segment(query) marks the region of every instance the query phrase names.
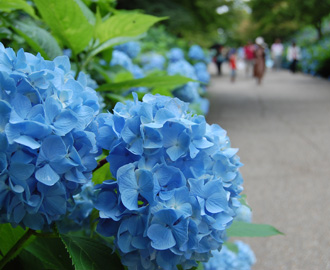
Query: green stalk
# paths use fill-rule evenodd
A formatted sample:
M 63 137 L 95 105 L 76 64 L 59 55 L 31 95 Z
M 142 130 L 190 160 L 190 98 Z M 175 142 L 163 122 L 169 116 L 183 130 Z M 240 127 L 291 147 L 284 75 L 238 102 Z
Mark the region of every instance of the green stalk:
M 12 259 L 16 253 L 26 242 L 33 234 L 34 236 L 35 231 L 31 229 L 28 229 L 28 230 L 16 243 L 6 254 L 0 261 L 0 270 Z

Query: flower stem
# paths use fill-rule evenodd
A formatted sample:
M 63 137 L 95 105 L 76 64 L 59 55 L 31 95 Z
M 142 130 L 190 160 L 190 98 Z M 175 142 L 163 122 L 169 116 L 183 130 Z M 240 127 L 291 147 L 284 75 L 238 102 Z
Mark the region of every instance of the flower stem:
M 33 234 L 34 236 L 35 231 L 31 229 L 28 229 L 28 230 L 16 243 L 6 254 L 0 261 L 0 270 L 12 259 L 16 253 L 24 244 Z
M 100 160 L 97 165 L 97 166 L 93 171 L 93 172 L 100 168 L 107 163 L 107 161 L 105 157 L 104 159 Z

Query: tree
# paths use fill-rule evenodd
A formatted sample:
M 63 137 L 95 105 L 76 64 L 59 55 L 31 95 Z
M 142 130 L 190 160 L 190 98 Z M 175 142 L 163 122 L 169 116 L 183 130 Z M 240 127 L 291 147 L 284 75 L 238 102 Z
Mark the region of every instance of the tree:
M 221 28 L 229 32 L 232 30 L 233 26 L 240 23 L 241 17 L 241 10 L 235 7 L 235 1 L 215 0 L 204 1 L 202 0 L 170 0 L 164 1 L 142 0 L 120 0 L 117 5 L 117 9 L 139 9 L 144 10 L 147 14 L 151 14 L 157 16 L 168 16 L 169 20 L 162 22 L 167 25 L 167 30 L 179 37 L 183 37 L 189 41 L 198 43 L 207 46 L 218 41 L 219 35 L 217 30 Z M 225 5 L 229 8 L 227 13 L 219 15 L 216 11 L 217 7 Z
M 318 38 L 321 39 L 323 35 L 322 30 L 322 22 L 324 18 L 330 14 L 330 0 L 306 0 L 302 1 L 298 0 L 290 0 L 290 9 L 294 12 L 297 19 L 305 24 L 309 24 L 313 25 L 316 29 L 318 33 Z

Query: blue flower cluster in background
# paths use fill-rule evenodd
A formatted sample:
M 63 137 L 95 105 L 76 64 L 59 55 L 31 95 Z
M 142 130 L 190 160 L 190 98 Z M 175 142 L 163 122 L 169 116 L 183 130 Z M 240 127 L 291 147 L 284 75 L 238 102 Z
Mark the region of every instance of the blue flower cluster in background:
M 114 49 L 118 51 L 124 52 L 127 55 L 132 59 L 137 57 L 141 50 L 141 47 L 139 42 L 133 41 L 131 41 L 129 42 L 115 46 Z
M 254 253 L 251 249 L 250 246 L 241 241 L 235 241 L 235 245 L 236 245 L 238 249 L 238 254 L 230 250 L 224 245 L 220 251 L 213 251 L 212 254 L 213 255 L 207 263 L 204 263 L 204 269 L 207 270 L 251 270 L 252 265 L 255 264 L 256 260 Z
M 207 69 L 207 67 L 205 63 L 203 62 L 199 62 L 195 64 L 194 67 L 197 78 L 197 79 L 203 83 L 208 84 L 210 81 L 210 75 Z
M 330 77 L 330 50 L 329 52 L 330 44 L 330 37 L 326 37 L 321 40 L 311 45 L 306 48 L 302 48 L 300 65 L 303 72 L 316 76 Z
M 206 57 L 202 48 L 198 45 L 192 45 L 189 50 L 188 55 L 188 56 L 191 60 L 202 61 L 206 61 Z
M 167 54 L 167 58 L 168 58 L 170 62 L 174 62 L 182 60 L 184 60 L 184 53 L 182 49 L 178 48 L 172 48 L 172 50 L 171 48 Z
M 209 110 L 209 102 L 207 98 L 205 98 L 206 90 L 206 86 L 210 80 L 210 75 L 207 69 L 207 59 L 201 47 L 197 45 L 190 46 L 188 57 L 195 64 L 193 65 L 185 59 L 183 50 L 179 48 L 173 48 L 168 51 L 167 56 L 167 62 L 164 56 L 155 52 L 147 52 L 138 57 L 136 62 L 139 62 L 139 65 L 133 63 L 132 56 L 135 57 L 140 50 L 140 44 L 136 42 L 130 42 L 115 47 L 110 64 L 110 66 L 120 66 L 122 67 L 132 74 L 134 79 L 144 78 L 146 74 L 149 74 L 155 71 L 166 70 L 169 75 L 180 75 L 202 82 L 190 82 L 182 86 L 175 89 L 171 89 L 173 96 L 190 103 L 190 109 L 192 112 L 206 115 Z M 124 94 L 125 96 L 133 92 L 147 93 L 148 89 L 143 87 L 127 89 L 127 90 Z M 134 46 L 138 47 L 134 50 Z
M 199 104 L 199 110 L 201 110 L 203 114 L 207 114 L 209 109 L 209 103 L 207 99 L 201 97 L 199 93 L 205 93 L 206 89 L 198 82 L 189 82 L 183 86 L 173 90 L 173 95 L 186 102 L 193 104 Z M 208 75 L 207 70 L 202 69 L 207 66 L 203 63 L 199 63 L 205 65 L 197 65 L 198 70 L 196 70 L 188 61 L 184 60 L 179 60 L 168 65 L 167 71 L 169 75 L 175 75 L 177 74 L 196 80 L 200 79 L 198 77 L 199 75 L 202 80 L 207 80 L 207 76 L 205 73 L 205 71 Z
M 112 54 L 112 57 L 110 62 L 110 66 L 120 66 L 124 68 L 129 71 L 131 71 L 133 68 L 133 63 L 131 58 L 124 52 L 118 50 L 114 50 Z
M 94 90 L 87 86 L 89 80 L 83 73 L 79 74 L 78 80 L 75 80 L 70 69 L 70 63 L 67 56 L 60 56 L 51 61 L 44 60 L 39 54 L 35 56 L 20 49 L 17 54 L 10 48 L 5 49 L 0 43 L 0 174 L 0 223 L 8 222 L 15 226 L 27 227 L 38 230 L 57 220 L 68 211 L 68 206 L 73 200 L 72 196 L 77 193 L 82 185 L 90 181 L 92 170 L 97 166 L 95 158 L 100 153 L 96 147 L 94 118 L 99 112 L 98 96 Z
M 156 70 L 163 70 L 166 61 L 165 57 L 160 54 L 153 52 L 149 53 L 146 53 L 142 55 L 141 55 L 140 59 L 142 66 L 143 70 L 146 72 Z
M 246 222 L 251 223 L 252 221 L 252 213 L 251 209 L 247 206 L 245 205 L 241 205 L 236 211 L 236 215 L 235 220 L 238 221 Z
M 232 223 L 236 211 L 240 204 L 238 198 L 243 180 L 239 171 L 241 164 L 236 154 L 238 150 L 230 147 L 230 142 L 225 130 L 217 125 L 208 125 L 204 117 L 187 113 L 188 105 L 178 99 L 156 95 L 145 94 L 142 102 L 138 101 L 135 93 L 133 101 L 129 101 L 125 104 L 117 103 L 112 114 L 100 114 L 97 119 L 98 125 L 97 143 L 101 148 L 110 150 L 107 160 L 110 164 L 110 171 L 117 181 L 108 180 L 96 186 L 97 194 L 95 208 L 99 210 L 100 219 L 96 231 L 105 236 L 115 236 L 115 243 L 121 255 L 122 261 L 129 269 L 175 269 L 180 264 L 185 270 L 197 265 L 196 261 L 207 261 L 211 255 L 211 251 L 221 248 L 225 237 L 225 229 Z

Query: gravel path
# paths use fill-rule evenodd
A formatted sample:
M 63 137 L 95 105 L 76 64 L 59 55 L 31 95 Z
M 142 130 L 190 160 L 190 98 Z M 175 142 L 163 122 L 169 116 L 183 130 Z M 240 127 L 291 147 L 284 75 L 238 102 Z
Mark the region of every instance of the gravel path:
M 227 130 L 233 146 L 240 149 L 238 154 L 245 165 L 241 170 L 245 181 L 245 192 L 253 211 L 253 222 L 258 223 L 266 223 L 274 226 L 286 234 L 283 236 L 275 236 L 268 238 L 247 238 L 243 240 L 250 244 L 255 252 L 258 261 L 253 270 L 325 270 L 330 269 L 330 82 L 328 81 L 298 74 L 292 74 L 286 71 L 276 72 L 269 70 L 261 86 L 257 86 L 255 81 L 251 78 L 246 78 L 243 73 L 239 74 L 236 82 L 231 84 L 228 76 L 218 77 L 214 75 L 209 88 L 210 112 L 206 120 L 210 123 L 217 123 Z

